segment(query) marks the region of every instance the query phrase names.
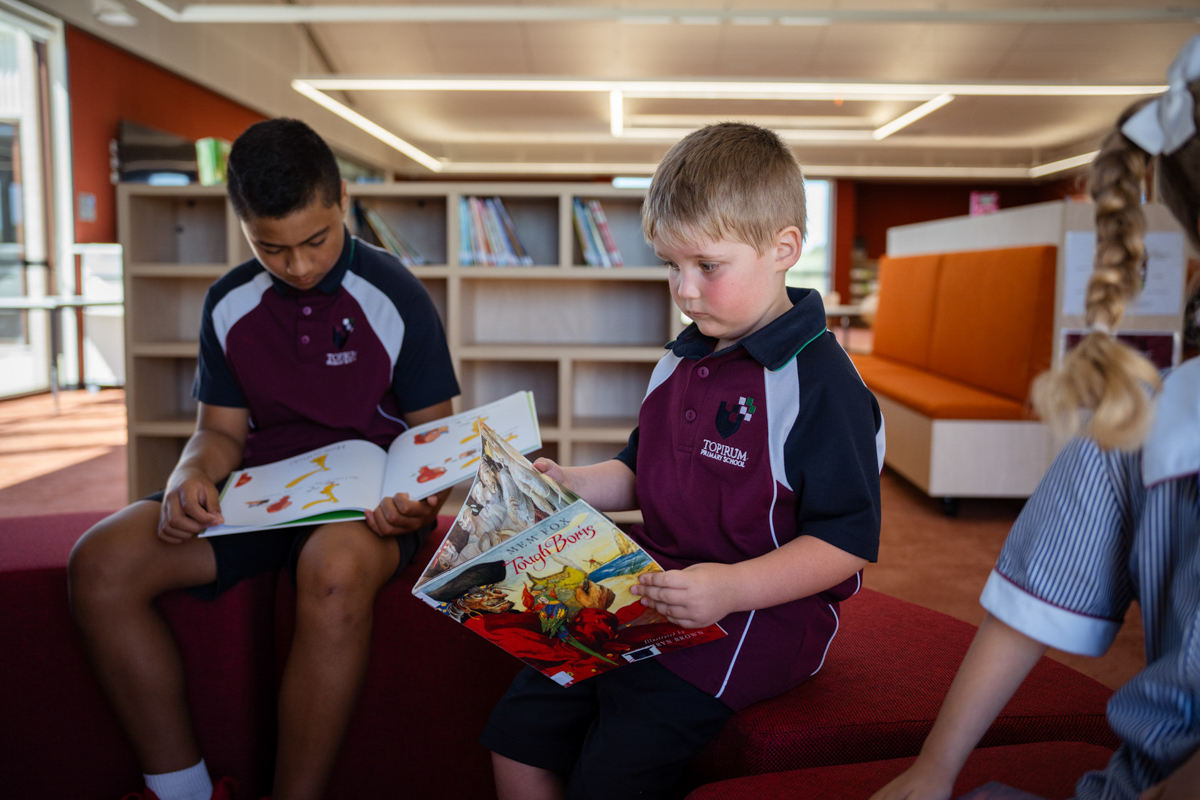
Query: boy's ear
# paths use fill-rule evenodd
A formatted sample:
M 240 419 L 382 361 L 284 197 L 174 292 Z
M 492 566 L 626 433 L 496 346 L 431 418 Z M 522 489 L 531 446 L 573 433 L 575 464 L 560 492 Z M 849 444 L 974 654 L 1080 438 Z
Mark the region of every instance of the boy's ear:
M 340 194 L 339 205 L 344 218 L 348 210 L 348 197 L 347 182 L 345 179 L 341 179 L 340 184 Z
M 802 236 L 800 230 L 795 226 L 786 226 L 777 236 L 775 250 L 776 269 L 781 272 L 791 268 L 799 260 L 802 250 Z

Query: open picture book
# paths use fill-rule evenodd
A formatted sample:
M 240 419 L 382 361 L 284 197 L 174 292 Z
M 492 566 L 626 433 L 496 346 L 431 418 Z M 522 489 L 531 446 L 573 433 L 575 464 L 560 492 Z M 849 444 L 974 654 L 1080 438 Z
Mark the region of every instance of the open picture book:
M 630 590 L 642 574 L 663 569 L 613 522 L 559 484 L 536 470 L 506 438 L 486 424 L 480 424 L 482 457 L 468 498 L 412 592 L 423 601 L 565 686 L 629 663 L 726 636 L 718 624 L 698 629 L 681 628 L 646 606 Z
M 499 400 L 455 415 L 413 427 L 398 436 L 386 450 L 366 440 L 346 440 L 281 461 L 236 471 L 228 477 L 218 501 L 226 524 L 210 527 L 200 536 L 212 536 L 351 519 L 361 519 L 386 497 L 406 492 L 411 500 L 423 499 L 476 475 L 476 466 L 481 459 L 480 426 L 484 420 L 515 450 L 527 453 L 542 447 L 532 392 L 518 392 Z

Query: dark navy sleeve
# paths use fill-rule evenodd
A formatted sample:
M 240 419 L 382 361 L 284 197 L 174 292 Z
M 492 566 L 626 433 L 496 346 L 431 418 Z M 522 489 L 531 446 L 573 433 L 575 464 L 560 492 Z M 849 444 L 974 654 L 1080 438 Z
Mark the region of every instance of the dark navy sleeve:
M 796 365 L 800 381 L 799 414 L 784 444 L 785 471 L 796 496 L 797 535 L 811 535 L 851 554 L 872 562 L 877 561 L 880 526 L 880 443 L 882 439 L 882 417 L 877 404 L 839 345 L 831 338 L 820 340 L 797 357 Z
M 417 411 L 450 399 L 460 393 L 441 320 L 431 298 L 417 279 L 412 278 L 412 283 L 402 316 L 404 323 L 403 339 L 392 376 L 392 388 L 402 412 Z
M 640 428 L 636 427 L 631 433 L 625 448 L 614 458 L 624 463 L 635 475 L 637 470 L 637 459 Z
M 243 408 L 248 407 L 242 391 L 230 368 L 213 322 L 214 292 L 211 288 L 206 295 L 202 312 L 197 365 L 192 394 L 199 401 L 209 405 Z

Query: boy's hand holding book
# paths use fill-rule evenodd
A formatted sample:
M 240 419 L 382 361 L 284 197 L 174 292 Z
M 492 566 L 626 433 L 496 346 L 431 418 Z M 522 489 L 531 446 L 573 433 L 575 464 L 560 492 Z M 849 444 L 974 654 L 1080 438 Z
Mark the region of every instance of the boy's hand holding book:
M 196 536 L 210 526 L 223 523 L 219 501 L 219 492 L 210 478 L 200 470 L 177 470 L 172 476 L 164 493 L 157 534 L 160 539 L 170 544 L 178 544 Z
M 365 521 L 368 526 L 377 536 L 384 537 L 412 533 L 427 525 L 436 521 L 437 513 L 449 493 L 449 489 L 422 500 L 411 500 L 406 492 L 383 498 L 379 506 L 365 515 Z
M 684 628 L 701 628 L 714 624 L 729 614 L 740 609 L 738 601 L 739 593 L 735 565 L 715 563 L 698 563 L 681 570 L 673 570 L 640 576 L 640 584 L 631 588 L 632 593 L 643 597 L 641 603 L 664 615 L 671 622 Z

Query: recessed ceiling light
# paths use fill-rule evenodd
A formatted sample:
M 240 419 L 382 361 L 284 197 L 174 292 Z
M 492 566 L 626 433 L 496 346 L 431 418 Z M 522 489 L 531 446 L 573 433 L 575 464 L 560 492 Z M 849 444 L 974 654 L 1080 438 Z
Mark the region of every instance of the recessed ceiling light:
M 103 24 L 116 27 L 129 27 L 138 25 L 138 19 L 132 15 L 123 4 L 115 0 L 93 0 L 92 10 L 95 18 Z

